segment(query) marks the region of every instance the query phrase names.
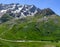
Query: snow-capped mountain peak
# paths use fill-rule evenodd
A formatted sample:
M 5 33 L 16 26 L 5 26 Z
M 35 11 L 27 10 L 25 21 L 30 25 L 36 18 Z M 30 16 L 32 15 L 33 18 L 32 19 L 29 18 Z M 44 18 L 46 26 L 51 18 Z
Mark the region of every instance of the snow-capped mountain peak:
M 36 7 L 33 5 L 28 5 L 24 4 L 26 5 L 21 5 L 17 3 L 18 4 L 11 3 L 13 4 L 0 4 L 0 12 L 3 13 L 7 13 L 11 14 L 12 13 L 13 14 L 16 16 L 13 17 L 18 17 L 22 16 L 26 17 L 27 16 L 34 16 L 38 11 L 37 12 L 37 7 Z M 15 14 L 18 14 L 16 15 Z
M 19 18 L 29 16 L 33 16 L 38 13 L 46 15 L 49 15 L 52 14 L 50 15 L 55 14 L 51 9 L 47 8 L 48 9 L 43 9 L 43 10 L 36 7 L 37 6 L 31 5 L 26 5 L 28 4 L 22 5 L 18 3 L 17 4 L 13 3 L 10 3 L 12 4 L 0 4 L 0 15 L 2 12 L 2 15 L 0 17 L 4 14 L 7 13 L 11 16 Z

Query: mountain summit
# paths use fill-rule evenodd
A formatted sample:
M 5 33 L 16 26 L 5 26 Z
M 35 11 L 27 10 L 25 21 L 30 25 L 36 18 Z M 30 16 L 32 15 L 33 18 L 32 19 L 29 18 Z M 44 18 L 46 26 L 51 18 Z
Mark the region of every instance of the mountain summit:
M 21 19 L 21 17 L 32 16 L 36 14 L 38 12 L 37 7 L 36 7 L 33 5 L 26 5 L 14 4 L 0 4 L 0 13 L 8 13 L 12 16 L 16 17 L 20 17 Z
M 10 4 L 0 4 L 0 16 L 1 18 L 3 14 L 4 15 L 6 13 L 7 13 L 11 16 L 18 18 L 22 18 L 28 16 L 33 16 L 38 13 L 46 15 L 50 15 L 55 14 L 52 10 L 48 8 L 46 9 L 44 9 L 42 10 L 33 5 L 20 5 L 19 3 L 15 4 L 14 3 Z

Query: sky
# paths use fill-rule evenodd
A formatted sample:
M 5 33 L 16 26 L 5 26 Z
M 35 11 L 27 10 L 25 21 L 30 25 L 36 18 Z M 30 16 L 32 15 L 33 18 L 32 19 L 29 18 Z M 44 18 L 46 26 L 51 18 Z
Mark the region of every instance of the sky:
M 26 4 L 30 5 L 34 5 L 39 8 L 42 9 L 47 8 L 51 8 L 56 14 L 60 15 L 60 0 L 0 0 L 0 3 L 6 4 L 15 3 Z

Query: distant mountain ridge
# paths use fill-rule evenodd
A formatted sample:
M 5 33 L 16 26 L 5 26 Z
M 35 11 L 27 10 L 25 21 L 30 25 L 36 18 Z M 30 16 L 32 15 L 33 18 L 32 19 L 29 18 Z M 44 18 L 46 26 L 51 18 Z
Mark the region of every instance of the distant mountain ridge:
M 19 3 L 15 4 L 13 3 L 11 4 L 0 4 L 0 13 L 2 13 L 2 15 L 0 14 L 1 15 L 0 18 L 3 14 L 7 13 L 11 16 L 18 18 L 22 18 L 28 16 L 33 16 L 38 13 L 46 15 L 51 15 L 56 13 L 54 12 L 49 8 L 41 10 L 42 9 L 35 7 L 37 6 L 31 5 L 20 5 Z

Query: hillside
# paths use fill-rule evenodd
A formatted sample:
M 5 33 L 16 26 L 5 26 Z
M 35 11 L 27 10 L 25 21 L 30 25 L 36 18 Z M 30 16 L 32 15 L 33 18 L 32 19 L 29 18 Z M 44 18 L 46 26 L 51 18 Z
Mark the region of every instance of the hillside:
M 19 46 L 24 47 L 45 47 L 49 46 L 52 47 L 52 46 L 56 47 L 60 47 L 59 43 L 54 43 L 57 42 L 60 40 L 60 16 L 56 15 L 44 16 L 45 15 L 36 14 L 36 15 L 32 17 L 33 16 L 29 16 L 25 18 L 19 19 L 13 18 L 1 24 L 0 25 L 0 46 L 3 47 L 11 47 L 9 46 L 14 47 L 21 47 Z M 41 41 L 39 42 L 33 42 L 34 41 Z M 32 41 L 32 42 L 28 42 L 28 41 Z M 49 41 L 48 42 L 48 40 L 49 40 Z M 24 42 L 25 41 L 27 42 Z M 45 43 L 45 41 L 46 41 L 46 42 Z M 50 41 L 51 41 L 51 42 L 50 43 Z
M 3 38 L 9 40 L 60 40 L 59 36 L 60 38 L 59 33 L 60 35 L 60 16 L 54 15 L 48 16 L 38 15 L 36 16 L 32 16 L 34 17 L 29 16 L 25 18 L 20 19 L 16 19 L 14 18 L 9 21 L 6 22 L 1 24 L 0 27 L 0 38 Z

